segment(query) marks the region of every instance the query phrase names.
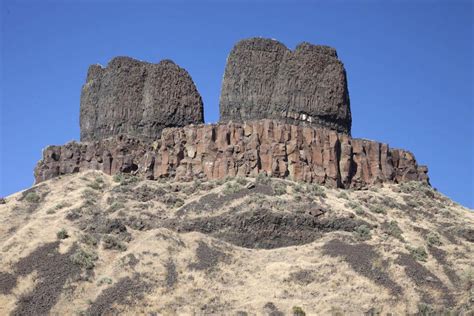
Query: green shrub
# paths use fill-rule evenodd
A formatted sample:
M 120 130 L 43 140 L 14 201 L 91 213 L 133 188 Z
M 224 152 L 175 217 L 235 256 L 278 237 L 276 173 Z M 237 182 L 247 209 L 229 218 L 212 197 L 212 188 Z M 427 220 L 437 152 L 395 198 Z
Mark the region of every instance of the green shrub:
M 356 236 L 359 240 L 367 240 L 371 238 L 371 233 L 370 228 L 366 225 L 361 225 L 357 227 L 354 232 Z
M 28 192 L 25 197 L 25 200 L 29 203 L 39 203 L 41 199 L 41 197 L 35 192 Z
M 182 207 L 185 204 L 183 200 L 179 198 L 178 197 L 173 205 L 173 208 L 178 208 Z
M 97 285 L 100 286 L 104 285 L 105 284 L 110 284 L 108 285 L 112 284 L 113 280 L 111 278 L 107 277 L 104 277 L 102 278 L 97 281 Z
M 76 251 L 70 258 L 73 263 L 81 267 L 82 268 L 89 269 L 93 269 L 95 265 L 95 261 L 97 261 L 98 257 L 96 253 L 92 251 L 86 250 L 81 248 Z
M 57 212 L 53 209 L 48 209 L 46 212 L 46 214 L 51 215 L 49 214 L 54 214 Z
M 390 235 L 402 241 L 405 239 L 402 236 L 403 231 L 400 228 L 395 220 L 393 220 L 388 223 L 386 223 L 385 232 Z
M 278 195 L 282 195 L 286 194 L 287 190 L 287 186 L 285 183 L 278 181 L 277 181 L 273 183 L 272 187 L 274 194 Z
M 294 191 L 300 193 L 305 193 L 306 191 L 306 186 L 304 184 L 298 183 L 294 186 Z
M 293 314 L 293 316 L 305 316 L 306 314 L 301 307 L 297 306 L 293 306 L 292 310 Z
M 117 250 L 124 251 L 127 249 L 126 245 L 120 241 L 115 237 L 110 235 L 105 235 L 102 240 L 104 249 L 113 249 Z
M 427 244 L 430 246 L 438 246 L 442 244 L 439 235 L 433 232 L 431 232 L 426 236 Z
M 88 187 L 95 190 L 101 190 L 104 186 L 104 180 L 101 179 L 103 178 L 97 178 L 92 182 L 87 184 Z
M 91 204 L 95 204 L 96 201 L 98 197 L 98 195 L 96 191 L 92 190 L 89 187 L 82 192 L 81 197 L 86 200 L 87 203 Z
M 428 255 L 426 251 L 422 246 L 415 248 L 408 246 L 407 245 L 407 249 L 410 253 L 416 260 L 425 262 L 427 259 Z
M 92 235 L 90 234 L 86 234 L 82 236 L 81 241 L 83 243 L 89 246 L 97 246 L 98 242 L 98 239 Z
M 236 177 L 235 180 L 239 185 L 243 186 L 247 185 L 248 181 L 245 178 L 241 177 Z
M 57 238 L 60 239 L 65 239 L 69 237 L 69 236 L 66 230 L 64 228 L 62 229 L 61 230 L 57 232 Z
M 337 198 L 344 199 L 349 199 L 349 197 L 346 192 L 343 191 L 341 192 L 337 195 Z
M 325 198 L 327 197 L 324 187 L 317 184 L 314 184 L 309 186 L 309 190 L 313 195 Z
M 378 204 L 374 204 L 376 205 L 369 205 L 368 209 L 372 212 L 374 213 L 381 214 L 386 214 L 386 207 L 382 205 Z
M 395 209 L 399 208 L 399 204 L 397 202 L 394 198 L 388 196 L 384 196 L 381 200 L 381 204 L 382 204 L 387 208 L 391 209 Z
M 119 202 L 113 202 L 111 206 L 109 207 L 108 211 L 110 212 L 114 212 L 120 209 L 126 208 L 125 207 L 125 205 L 123 203 Z
M 58 203 L 55 207 L 56 210 L 58 210 L 68 207 L 69 207 L 73 204 L 71 204 L 67 202 L 62 202 Z
M 348 201 L 348 202 L 344 204 L 344 206 L 353 210 L 359 215 L 363 215 L 365 213 L 361 205 L 358 203 L 354 201 Z
M 423 303 L 419 303 L 418 306 L 418 312 L 416 315 L 424 316 L 428 316 L 435 315 L 436 314 L 434 310 L 430 305 Z
M 233 194 L 241 190 L 242 188 L 243 187 L 239 184 L 235 182 L 227 182 L 222 192 L 227 195 L 229 194 Z
M 256 182 L 262 184 L 266 185 L 270 183 L 271 179 L 266 173 L 259 173 L 256 178 Z
M 115 175 L 114 174 L 113 181 L 118 183 L 122 186 L 123 186 L 135 183 L 139 181 L 138 177 L 137 177 L 133 175 L 123 173 L 119 173 Z

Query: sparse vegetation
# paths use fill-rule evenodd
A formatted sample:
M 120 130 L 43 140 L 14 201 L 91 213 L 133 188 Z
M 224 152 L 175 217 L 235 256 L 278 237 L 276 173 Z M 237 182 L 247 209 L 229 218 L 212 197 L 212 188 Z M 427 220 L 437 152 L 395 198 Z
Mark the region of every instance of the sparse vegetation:
M 173 208 L 179 208 L 183 206 L 184 205 L 184 201 L 181 199 L 179 198 L 178 197 L 173 205 Z
M 266 173 L 259 173 L 256 178 L 256 182 L 260 184 L 267 185 L 270 183 L 271 179 Z
M 84 202 L 88 205 L 92 205 L 96 203 L 97 201 L 98 196 L 97 192 L 89 188 L 87 189 L 86 189 L 82 192 L 81 197 L 86 201 Z
M 128 174 L 123 173 L 119 173 L 115 175 L 114 174 L 113 181 L 118 183 L 122 186 L 123 186 L 135 183 L 139 181 L 138 177 Z
M 249 182 L 244 178 L 242 177 L 236 177 L 235 180 L 239 185 L 244 186 Z
M 395 209 L 399 208 L 399 204 L 397 202 L 394 198 L 387 196 L 385 196 L 381 198 L 380 203 L 384 205 L 386 208 L 391 209 Z
M 402 241 L 404 241 L 404 239 L 402 235 L 403 232 L 398 225 L 398 223 L 394 220 L 391 221 L 387 223 L 384 223 L 384 232 L 391 236 L 392 236 Z
M 109 285 L 113 283 L 113 280 L 111 278 L 107 277 L 104 277 L 102 278 L 97 281 L 97 285 L 100 286 L 105 285 L 103 284 L 107 284 Z
M 365 213 L 361 205 L 358 203 L 354 201 L 348 201 L 344 206 L 351 209 L 355 211 L 357 215 L 363 215 Z
M 314 185 L 308 185 L 309 192 L 314 195 L 317 196 L 325 198 L 327 197 L 327 195 L 323 186 L 316 184 L 312 184 Z
M 346 192 L 342 191 L 337 195 L 337 198 L 343 199 L 347 199 L 345 200 L 349 199 L 349 197 Z
M 306 314 L 301 307 L 297 306 L 293 306 L 292 310 L 293 314 L 293 316 L 305 316 Z
M 354 232 L 356 237 L 360 240 L 367 240 L 371 238 L 371 232 L 370 228 L 366 225 L 361 225 L 357 227 Z
M 381 204 L 369 204 L 368 209 L 372 212 L 378 214 L 386 214 L 387 210 L 385 206 Z
M 301 183 L 297 183 L 293 188 L 295 192 L 300 193 L 304 193 L 306 190 L 305 185 Z
M 227 195 L 229 194 L 233 194 L 241 190 L 242 188 L 242 187 L 239 183 L 231 181 L 226 183 L 224 189 L 223 188 L 223 193 Z
M 427 235 L 426 239 L 428 246 L 438 246 L 442 244 L 439 235 L 433 232 L 431 232 Z
M 73 204 L 64 201 L 59 203 L 55 206 L 56 211 L 57 210 L 58 210 L 69 207 Z
M 109 235 L 105 235 L 102 239 L 103 247 L 105 249 L 112 249 L 117 250 L 124 251 L 127 249 L 126 245 L 119 240 L 114 236 Z
M 427 259 L 428 255 L 424 247 L 421 246 L 416 248 L 409 246 L 407 246 L 407 249 L 410 253 L 416 260 L 425 262 Z
M 95 261 L 97 261 L 98 257 L 96 253 L 92 251 L 80 248 L 70 257 L 71 261 L 75 264 L 83 268 L 88 270 L 93 269 L 95 265 Z
M 95 190 L 100 190 L 104 188 L 105 184 L 105 183 L 102 177 L 96 177 L 93 182 L 87 184 L 88 187 Z
M 274 194 L 278 195 L 282 195 L 286 194 L 287 190 L 287 186 L 284 182 L 278 181 L 276 181 L 272 183 L 272 187 Z
M 125 205 L 123 203 L 119 202 L 113 202 L 111 206 L 109 207 L 108 212 L 112 213 L 120 209 L 126 208 L 125 207 Z
M 434 315 L 436 314 L 434 309 L 429 305 L 424 303 L 419 303 L 418 306 L 418 311 L 417 315 L 424 316 L 429 316 Z
M 65 239 L 69 237 L 69 236 L 66 230 L 64 228 L 62 229 L 61 230 L 57 232 L 57 238 L 61 240 L 61 239 Z
M 97 246 L 98 242 L 98 239 L 92 235 L 90 234 L 86 234 L 81 237 L 81 242 L 89 246 Z
M 35 192 L 31 191 L 26 194 L 24 198 L 28 203 L 39 203 L 41 199 L 41 197 Z

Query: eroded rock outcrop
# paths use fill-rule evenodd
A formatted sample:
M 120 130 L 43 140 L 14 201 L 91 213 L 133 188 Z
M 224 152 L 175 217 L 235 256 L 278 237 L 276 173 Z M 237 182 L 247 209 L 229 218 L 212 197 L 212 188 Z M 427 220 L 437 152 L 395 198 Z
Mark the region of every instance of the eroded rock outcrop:
M 164 60 L 157 64 L 143 62 L 127 57 L 116 57 L 104 68 L 98 65 L 93 65 L 89 68 L 86 81 L 82 89 L 81 97 L 80 116 L 81 140 L 86 141 L 99 140 L 108 137 L 123 134 L 141 138 L 153 139 L 158 137 L 164 128 L 184 126 L 191 124 L 203 123 L 203 105 L 201 97 L 188 73 L 170 60 Z
M 414 156 L 408 151 L 397 149 L 390 149 L 388 145 L 372 141 L 352 138 L 345 134 L 326 129 L 286 124 L 273 120 L 262 120 L 243 123 L 223 123 L 212 125 L 203 125 L 164 129 L 159 137 L 153 143 L 126 136 L 119 136 L 94 142 L 70 143 L 63 146 L 50 146 L 43 151 L 43 158 L 38 164 L 35 170 L 35 178 L 37 183 L 57 176 L 91 169 L 100 170 L 108 174 L 133 173 L 149 179 L 170 178 L 181 180 L 190 180 L 196 178 L 219 179 L 228 176 L 253 176 L 263 172 L 274 177 L 287 178 L 299 181 L 312 182 L 334 187 L 355 188 L 363 188 L 379 182 L 394 182 L 398 183 L 412 180 L 428 182 L 427 170 L 426 166 L 418 166 Z
M 251 38 L 237 43 L 228 57 L 223 80 L 220 101 L 220 109 L 221 121 L 245 121 L 261 119 L 276 119 L 287 123 L 329 128 L 342 133 L 350 134 L 351 128 L 351 115 L 346 73 L 342 62 L 338 59 L 336 50 L 328 46 L 314 45 L 304 42 L 298 45 L 294 51 L 289 50 L 281 43 L 275 40 L 260 38 Z

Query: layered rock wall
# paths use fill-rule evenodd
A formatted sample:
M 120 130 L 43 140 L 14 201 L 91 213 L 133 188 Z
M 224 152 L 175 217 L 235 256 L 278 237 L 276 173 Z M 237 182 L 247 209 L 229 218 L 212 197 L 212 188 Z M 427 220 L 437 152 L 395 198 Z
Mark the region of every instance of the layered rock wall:
M 157 64 L 143 62 L 127 57 L 116 57 L 104 68 L 98 65 L 93 65 L 89 68 L 86 81 L 82 89 L 80 111 L 80 119 L 81 141 L 97 140 L 116 135 L 124 134 L 144 139 L 156 139 L 164 128 L 203 123 L 203 105 L 201 97 L 188 73 L 170 60 L 164 60 Z
M 237 43 L 232 50 L 228 57 L 221 89 L 220 106 L 221 121 L 235 121 L 240 122 L 261 119 L 276 119 L 287 123 L 329 128 L 343 133 L 350 134 L 352 121 L 345 68 L 338 57 L 335 49 L 327 46 L 313 45 L 305 42 L 298 45 L 294 51 L 289 50 L 281 43 L 275 40 L 260 38 L 251 38 Z
M 149 179 L 172 178 L 185 181 L 197 178 L 220 179 L 229 176 L 254 176 L 260 173 L 265 173 L 274 177 L 287 178 L 297 181 L 312 182 L 329 186 L 349 188 L 364 188 L 378 182 L 402 182 L 414 180 L 428 182 L 427 167 L 418 166 L 414 156 L 408 150 L 390 149 L 388 145 L 372 141 L 352 138 L 346 134 L 324 129 L 286 124 L 271 119 L 244 123 L 224 123 L 213 125 L 192 125 L 181 128 L 168 128 L 163 130 L 159 139 L 149 142 L 126 136 L 118 136 L 93 142 L 69 143 L 63 146 L 50 146 L 43 151 L 43 158 L 38 164 L 35 170 L 36 183 L 61 175 L 87 170 L 100 170 L 111 175 L 123 172 L 136 174 Z

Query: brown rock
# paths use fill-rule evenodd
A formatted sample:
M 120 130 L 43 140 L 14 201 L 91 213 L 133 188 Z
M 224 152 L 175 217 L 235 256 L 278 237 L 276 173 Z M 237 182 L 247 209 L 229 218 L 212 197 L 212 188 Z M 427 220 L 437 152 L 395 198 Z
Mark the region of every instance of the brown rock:
M 71 142 L 63 146 L 50 146 L 43 151 L 43 158 L 35 168 L 35 178 L 37 183 L 63 174 L 68 174 L 88 170 L 99 170 L 112 175 L 122 172 L 135 174 L 148 179 L 155 179 L 165 177 L 188 181 L 197 178 L 219 179 L 229 176 L 254 176 L 263 172 L 274 177 L 317 183 L 333 187 L 362 189 L 379 182 L 402 182 L 414 180 L 428 183 L 427 167 L 418 165 L 414 157 L 410 152 L 399 149 L 390 149 L 388 145 L 372 141 L 352 138 L 348 135 L 325 129 L 291 125 L 269 120 L 241 123 L 225 123 L 164 129 L 160 138 L 153 142 L 149 142 L 123 135 L 88 143 Z

